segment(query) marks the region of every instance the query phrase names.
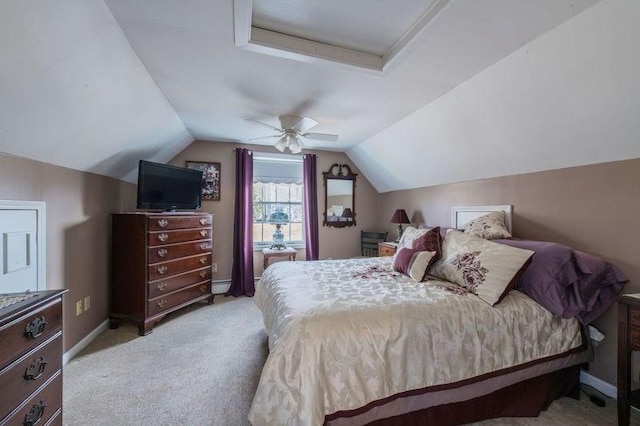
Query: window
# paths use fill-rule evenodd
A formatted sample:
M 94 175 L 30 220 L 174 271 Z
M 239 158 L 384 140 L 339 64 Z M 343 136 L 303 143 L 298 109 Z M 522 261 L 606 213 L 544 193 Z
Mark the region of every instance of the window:
M 277 226 L 269 221 L 274 213 L 285 213 L 288 220 L 279 227 L 284 235 L 284 244 L 295 246 L 304 246 L 304 239 L 303 184 L 302 161 L 301 156 L 254 153 L 253 202 L 253 239 L 255 247 L 269 247 L 273 242 L 273 236 Z

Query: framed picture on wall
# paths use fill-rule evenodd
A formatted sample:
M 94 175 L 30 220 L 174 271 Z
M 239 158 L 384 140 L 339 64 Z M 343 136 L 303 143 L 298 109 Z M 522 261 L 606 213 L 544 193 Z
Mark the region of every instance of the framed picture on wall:
M 202 189 L 202 201 L 220 201 L 220 162 L 210 162 L 186 161 L 186 167 L 190 169 L 195 169 L 203 172 Z

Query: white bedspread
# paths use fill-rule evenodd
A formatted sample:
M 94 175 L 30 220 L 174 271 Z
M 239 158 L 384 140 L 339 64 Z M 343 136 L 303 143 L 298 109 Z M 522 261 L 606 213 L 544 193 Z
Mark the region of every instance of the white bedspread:
M 339 411 L 359 408 L 369 403 L 404 391 L 455 382 L 562 353 L 582 345 L 579 323 L 572 319 L 560 319 L 523 294 L 513 290 L 498 306 L 492 307 L 472 294 L 450 291 L 459 287 L 437 280 L 418 283 L 391 270 L 391 257 L 311 262 L 279 262 L 267 268 L 257 286 L 255 300 L 263 315 L 270 350 L 248 418 L 255 425 L 321 425 L 326 415 Z

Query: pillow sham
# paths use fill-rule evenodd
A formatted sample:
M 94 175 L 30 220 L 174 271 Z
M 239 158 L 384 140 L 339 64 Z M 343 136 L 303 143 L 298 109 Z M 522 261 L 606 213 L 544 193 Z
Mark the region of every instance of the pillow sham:
M 464 232 L 466 234 L 474 235 L 478 237 L 486 239 L 509 238 L 512 236 L 507 229 L 505 223 L 505 213 L 502 211 L 495 211 L 472 220 L 465 225 Z
M 415 281 L 419 282 L 423 280 L 425 276 L 432 259 L 436 253 L 432 251 L 422 251 L 404 247 L 398 247 L 393 259 L 393 268 L 394 270 L 410 277 Z
M 415 239 L 425 234 L 429 229 L 418 229 L 414 227 L 410 226 L 405 228 L 400 239 L 398 243 L 398 247 L 413 248 L 413 243 Z
M 629 280 L 613 265 L 600 258 L 574 250 L 569 247 L 552 242 L 512 239 L 494 241 L 494 242 L 520 248 L 532 250 L 536 252 L 530 265 L 517 281 L 515 288 L 526 294 L 548 310 L 562 318 L 577 318 L 582 324 L 588 324 L 603 314 L 615 302 L 617 295 Z
M 441 258 L 442 250 L 442 241 L 443 239 L 440 231 L 440 227 L 434 227 L 436 228 L 427 229 L 425 233 L 418 237 L 413 240 L 412 249 L 422 251 L 436 252 L 435 253 L 430 262 L 430 266 L 436 261 Z
M 534 251 L 516 248 L 492 242 L 476 236 L 463 233 L 452 229 L 448 231 L 444 240 L 442 258 L 434 264 L 430 271 L 431 275 L 453 282 L 467 289 L 480 297 L 484 301 L 493 306 L 500 302 L 515 284 L 519 274 L 526 269 L 534 253 Z

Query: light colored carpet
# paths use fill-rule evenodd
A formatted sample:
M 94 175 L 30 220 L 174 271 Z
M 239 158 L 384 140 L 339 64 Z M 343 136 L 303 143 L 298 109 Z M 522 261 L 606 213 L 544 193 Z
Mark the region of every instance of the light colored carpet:
M 197 304 L 170 315 L 155 327 L 153 333 L 139 338 L 136 327 L 124 323 L 118 330 L 106 330 L 64 368 L 64 425 L 172 425 L 185 424 L 208 425 L 246 425 L 250 406 L 268 350 L 260 312 L 249 298 L 227 298 L 217 296 L 214 305 Z M 616 425 L 615 401 L 607 400 L 607 408 L 599 408 L 583 396 L 580 401 L 564 398 L 557 401 L 537 419 L 500 419 L 476 423 L 480 425 L 543 425 L 547 426 L 588 425 Z M 640 424 L 640 416 L 633 412 L 632 423 Z

